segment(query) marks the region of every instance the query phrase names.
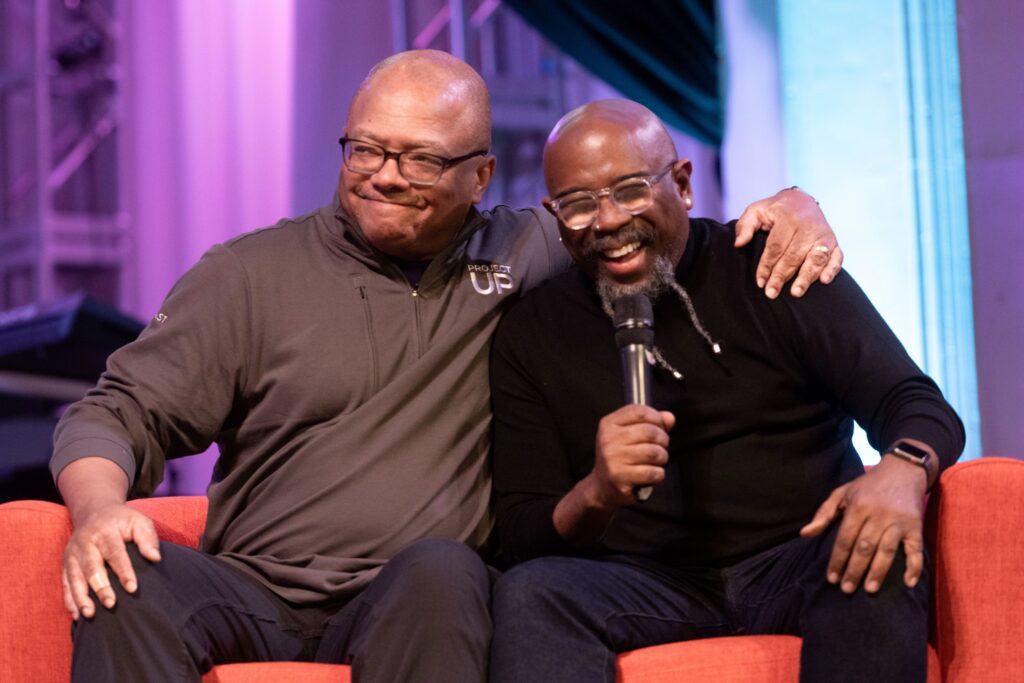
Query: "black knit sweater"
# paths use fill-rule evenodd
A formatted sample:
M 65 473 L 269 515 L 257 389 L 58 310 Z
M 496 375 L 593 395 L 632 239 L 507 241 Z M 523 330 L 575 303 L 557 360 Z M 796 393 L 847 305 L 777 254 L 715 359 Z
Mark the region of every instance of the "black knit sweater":
M 611 322 L 602 310 L 588 278 L 576 269 L 539 286 L 507 313 L 498 330 L 492 353 L 491 380 L 495 419 L 494 474 L 498 532 L 505 559 L 512 563 L 547 554 L 627 554 L 654 558 L 671 565 L 725 566 L 795 536 L 832 489 L 864 471 L 851 442 L 853 419 L 864 427 L 873 446 L 882 450 L 901 437 L 918 438 L 934 448 L 944 468 L 954 462 L 964 445 L 963 426 L 934 383 L 921 372 L 850 276 L 842 272 L 830 286 L 813 286 L 801 300 L 784 294 L 772 302 L 755 286 L 754 273 L 765 239 L 736 251 L 733 227 L 696 218 L 677 272 L 678 281 L 688 290 L 700 318 L 724 352 L 716 357 L 674 294 L 665 294 L 654 304 L 655 342 L 669 363 L 685 375 L 680 381 L 662 369 L 654 368 L 654 406 L 676 414 L 665 481 L 656 487 L 650 500 L 619 512 L 599 545 L 583 552 L 570 548 L 555 531 L 551 516 L 558 501 L 593 468 L 594 440 L 599 419 L 623 405 L 623 382 Z

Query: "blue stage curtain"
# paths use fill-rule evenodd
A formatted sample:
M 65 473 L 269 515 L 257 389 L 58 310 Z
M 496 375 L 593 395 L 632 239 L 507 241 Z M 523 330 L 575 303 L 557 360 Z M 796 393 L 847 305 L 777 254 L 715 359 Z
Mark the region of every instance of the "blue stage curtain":
M 503 1 L 561 49 L 626 96 L 646 105 L 669 124 L 710 145 L 719 147 L 723 136 L 724 120 L 719 79 L 719 63 L 716 49 L 717 21 L 714 0 L 508 0 Z

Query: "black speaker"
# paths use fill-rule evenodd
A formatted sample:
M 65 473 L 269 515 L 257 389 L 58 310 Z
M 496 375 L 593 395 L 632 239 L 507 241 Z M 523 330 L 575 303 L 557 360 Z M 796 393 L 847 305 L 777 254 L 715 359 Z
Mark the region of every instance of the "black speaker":
M 144 327 L 142 323 L 83 294 L 76 294 L 49 304 L 33 304 L 0 312 L 0 501 L 26 497 L 57 499 L 46 468 L 52 449 L 52 433 L 61 407 L 82 397 L 97 380 L 105 367 L 106 359 L 114 350 L 136 338 Z
M 95 382 L 104 368 L 106 359 L 113 351 L 136 338 L 145 326 L 141 322 L 122 313 L 83 294 L 76 294 L 47 305 L 34 304 L 0 312 L 0 369 L 20 373 Z

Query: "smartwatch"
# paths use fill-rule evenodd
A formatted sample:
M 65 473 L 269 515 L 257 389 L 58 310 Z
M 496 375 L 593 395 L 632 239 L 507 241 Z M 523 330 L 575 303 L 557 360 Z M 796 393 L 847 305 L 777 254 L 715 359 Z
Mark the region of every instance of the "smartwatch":
M 929 452 L 914 445 L 906 441 L 897 441 L 890 449 L 887 453 L 922 467 L 926 473 L 926 479 L 929 483 L 930 488 L 932 465 Z

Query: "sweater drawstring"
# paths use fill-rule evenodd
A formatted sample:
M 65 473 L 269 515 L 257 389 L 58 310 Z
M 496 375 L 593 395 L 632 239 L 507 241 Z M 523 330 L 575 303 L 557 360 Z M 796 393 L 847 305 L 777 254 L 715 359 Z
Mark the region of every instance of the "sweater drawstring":
M 683 286 L 672 280 L 669 285 L 687 311 L 691 324 L 707 343 L 713 354 L 717 356 L 722 354 L 722 349 L 719 343 L 715 342 L 699 317 L 688 293 Z M 648 349 L 646 355 L 648 363 L 661 368 L 667 372 L 676 380 L 684 380 L 684 374 L 669 363 L 659 347 L 655 345 Z M 611 310 L 606 310 L 609 316 L 613 317 Z

